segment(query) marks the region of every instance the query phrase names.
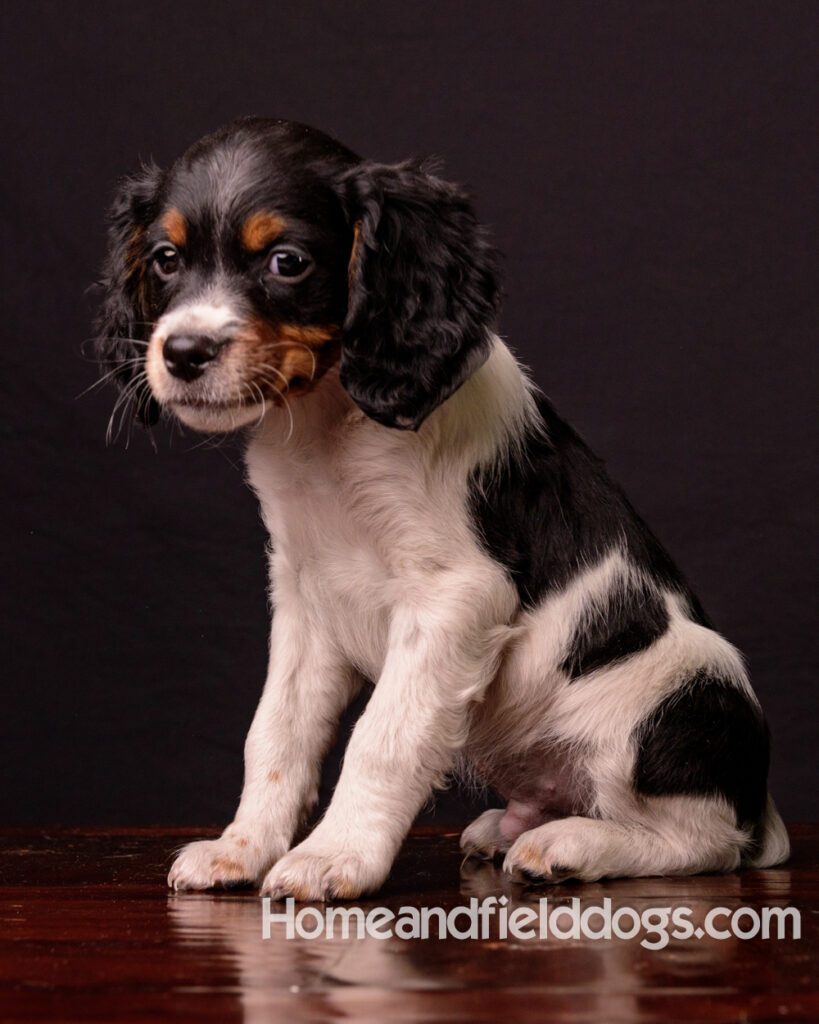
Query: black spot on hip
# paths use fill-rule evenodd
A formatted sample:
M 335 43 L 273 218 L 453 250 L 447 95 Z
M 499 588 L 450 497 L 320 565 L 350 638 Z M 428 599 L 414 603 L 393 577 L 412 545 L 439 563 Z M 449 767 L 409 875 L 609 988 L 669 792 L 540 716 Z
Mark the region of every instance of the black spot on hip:
M 677 795 L 721 795 L 734 805 L 739 825 L 755 822 L 761 815 L 765 805 L 769 759 L 769 731 L 761 709 L 733 682 L 701 671 L 659 704 L 637 727 L 634 734 L 637 751 L 634 770 L 634 784 L 637 791 L 650 796 Z

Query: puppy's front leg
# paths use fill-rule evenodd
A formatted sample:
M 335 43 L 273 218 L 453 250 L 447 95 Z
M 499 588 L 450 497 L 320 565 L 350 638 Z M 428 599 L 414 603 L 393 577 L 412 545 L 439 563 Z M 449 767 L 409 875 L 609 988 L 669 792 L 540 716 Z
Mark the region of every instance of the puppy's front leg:
M 317 799 L 321 763 L 333 739 L 338 719 L 355 692 L 356 676 L 293 592 L 284 600 L 278 600 L 271 633 L 270 666 L 267 681 L 245 744 L 245 783 L 235 819 L 217 840 L 193 842 L 181 850 L 172 867 L 167 882 L 175 889 L 202 889 L 258 882 L 270 865 L 288 850 L 300 820 Z
M 402 609 L 393 614 L 388 654 L 380 678 L 349 743 L 340 778 L 328 811 L 310 836 L 273 866 L 261 889 L 279 899 L 292 895 L 303 901 L 330 897 L 354 898 L 383 884 L 402 841 L 433 786 L 444 782 L 455 752 L 465 740 L 469 705 L 479 697 L 496 672 L 500 649 L 508 631 L 496 625 L 499 619 L 467 607 L 468 595 L 448 609 Z

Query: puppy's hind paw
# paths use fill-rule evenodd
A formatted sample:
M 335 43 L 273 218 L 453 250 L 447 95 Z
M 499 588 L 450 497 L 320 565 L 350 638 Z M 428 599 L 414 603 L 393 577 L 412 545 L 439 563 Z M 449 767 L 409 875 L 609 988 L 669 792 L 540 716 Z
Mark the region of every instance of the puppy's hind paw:
M 489 860 L 494 858 L 498 854 L 506 851 L 511 843 L 502 836 L 499 826 L 506 810 L 502 809 L 489 809 L 483 813 L 465 829 L 460 838 L 460 847 L 466 858 L 473 857 Z
M 524 880 L 538 879 L 548 883 L 559 883 L 572 878 L 585 881 L 596 880 L 606 873 L 602 863 L 605 852 L 605 829 L 597 822 L 575 817 L 550 822 L 522 834 L 510 847 L 503 864 L 503 870 Z

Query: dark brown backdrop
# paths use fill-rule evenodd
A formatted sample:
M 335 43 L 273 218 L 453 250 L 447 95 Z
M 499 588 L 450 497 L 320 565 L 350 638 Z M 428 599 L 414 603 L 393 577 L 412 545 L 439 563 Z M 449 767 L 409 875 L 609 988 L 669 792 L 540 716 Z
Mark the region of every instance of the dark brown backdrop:
M 21 822 L 191 822 L 228 820 L 240 788 L 242 742 L 263 680 L 267 643 L 263 533 L 233 447 L 214 450 L 160 431 L 155 454 L 143 435 L 106 450 L 104 432 L 113 393 L 74 398 L 95 376 L 79 349 L 90 333 L 89 286 L 103 253 L 103 214 L 117 176 L 149 154 L 164 163 L 203 132 L 242 113 L 261 113 L 313 122 L 368 156 L 388 160 L 430 153 L 444 156 L 449 175 L 469 183 L 508 260 L 504 332 L 541 384 L 602 455 L 688 573 L 717 624 L 745 651 L 774 732 L 774 790 L 786 816 L 814 816 L 816 672 L 814 593 L 815 420 L 817 81 L 818 6 L 813 2 L 564 2 L 264 3 L 5 4 L 2 73 L 2 372 L 0 396 L 4 467 L 2 616 L 7 638 L 0 745 L 2 819 Z M 445 800 L 441 814 L 465 813 Z

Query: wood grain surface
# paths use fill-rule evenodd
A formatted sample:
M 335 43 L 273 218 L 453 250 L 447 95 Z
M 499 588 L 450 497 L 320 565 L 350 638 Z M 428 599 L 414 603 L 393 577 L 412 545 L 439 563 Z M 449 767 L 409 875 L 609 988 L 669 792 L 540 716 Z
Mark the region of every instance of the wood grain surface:
M 480 940 L 375 938 L 287 939 L 282 925 L 273 925 L 271 939 L 262 939 L 262 905 L 254 892 L 170 893 L 164 883 L 172 852 L 193 835 L 190 829 L 102 828 L 5 829 L 0 842 L 0 1019 L 4 1021 L 342 1021 L 403 1022 L 502 1021 L 619 1022 L 819 1020 L 816 919 L 819 912 L 819 825 L 792 826 L 793 859 L 781 869 L 716 876 L 627 880 L 539 888 L 513 882 L 496 865 L 461 861 L 454 828 L 418 828 L 411 834 L 383 891 L 360 907 L 463 906 L 472 896 L 507 895 L 510 907 L 535 904 L 543 895 L 564 904 L 578 896 L 583 908 L 611 899 L 613 908 L 690 907 L 696 923 L 715 907 L 797 906 L 801 914 L 802 938 L 671 940 L 663 950 L 648 950 L 636 939 L 499 939 L 496 933 Z

